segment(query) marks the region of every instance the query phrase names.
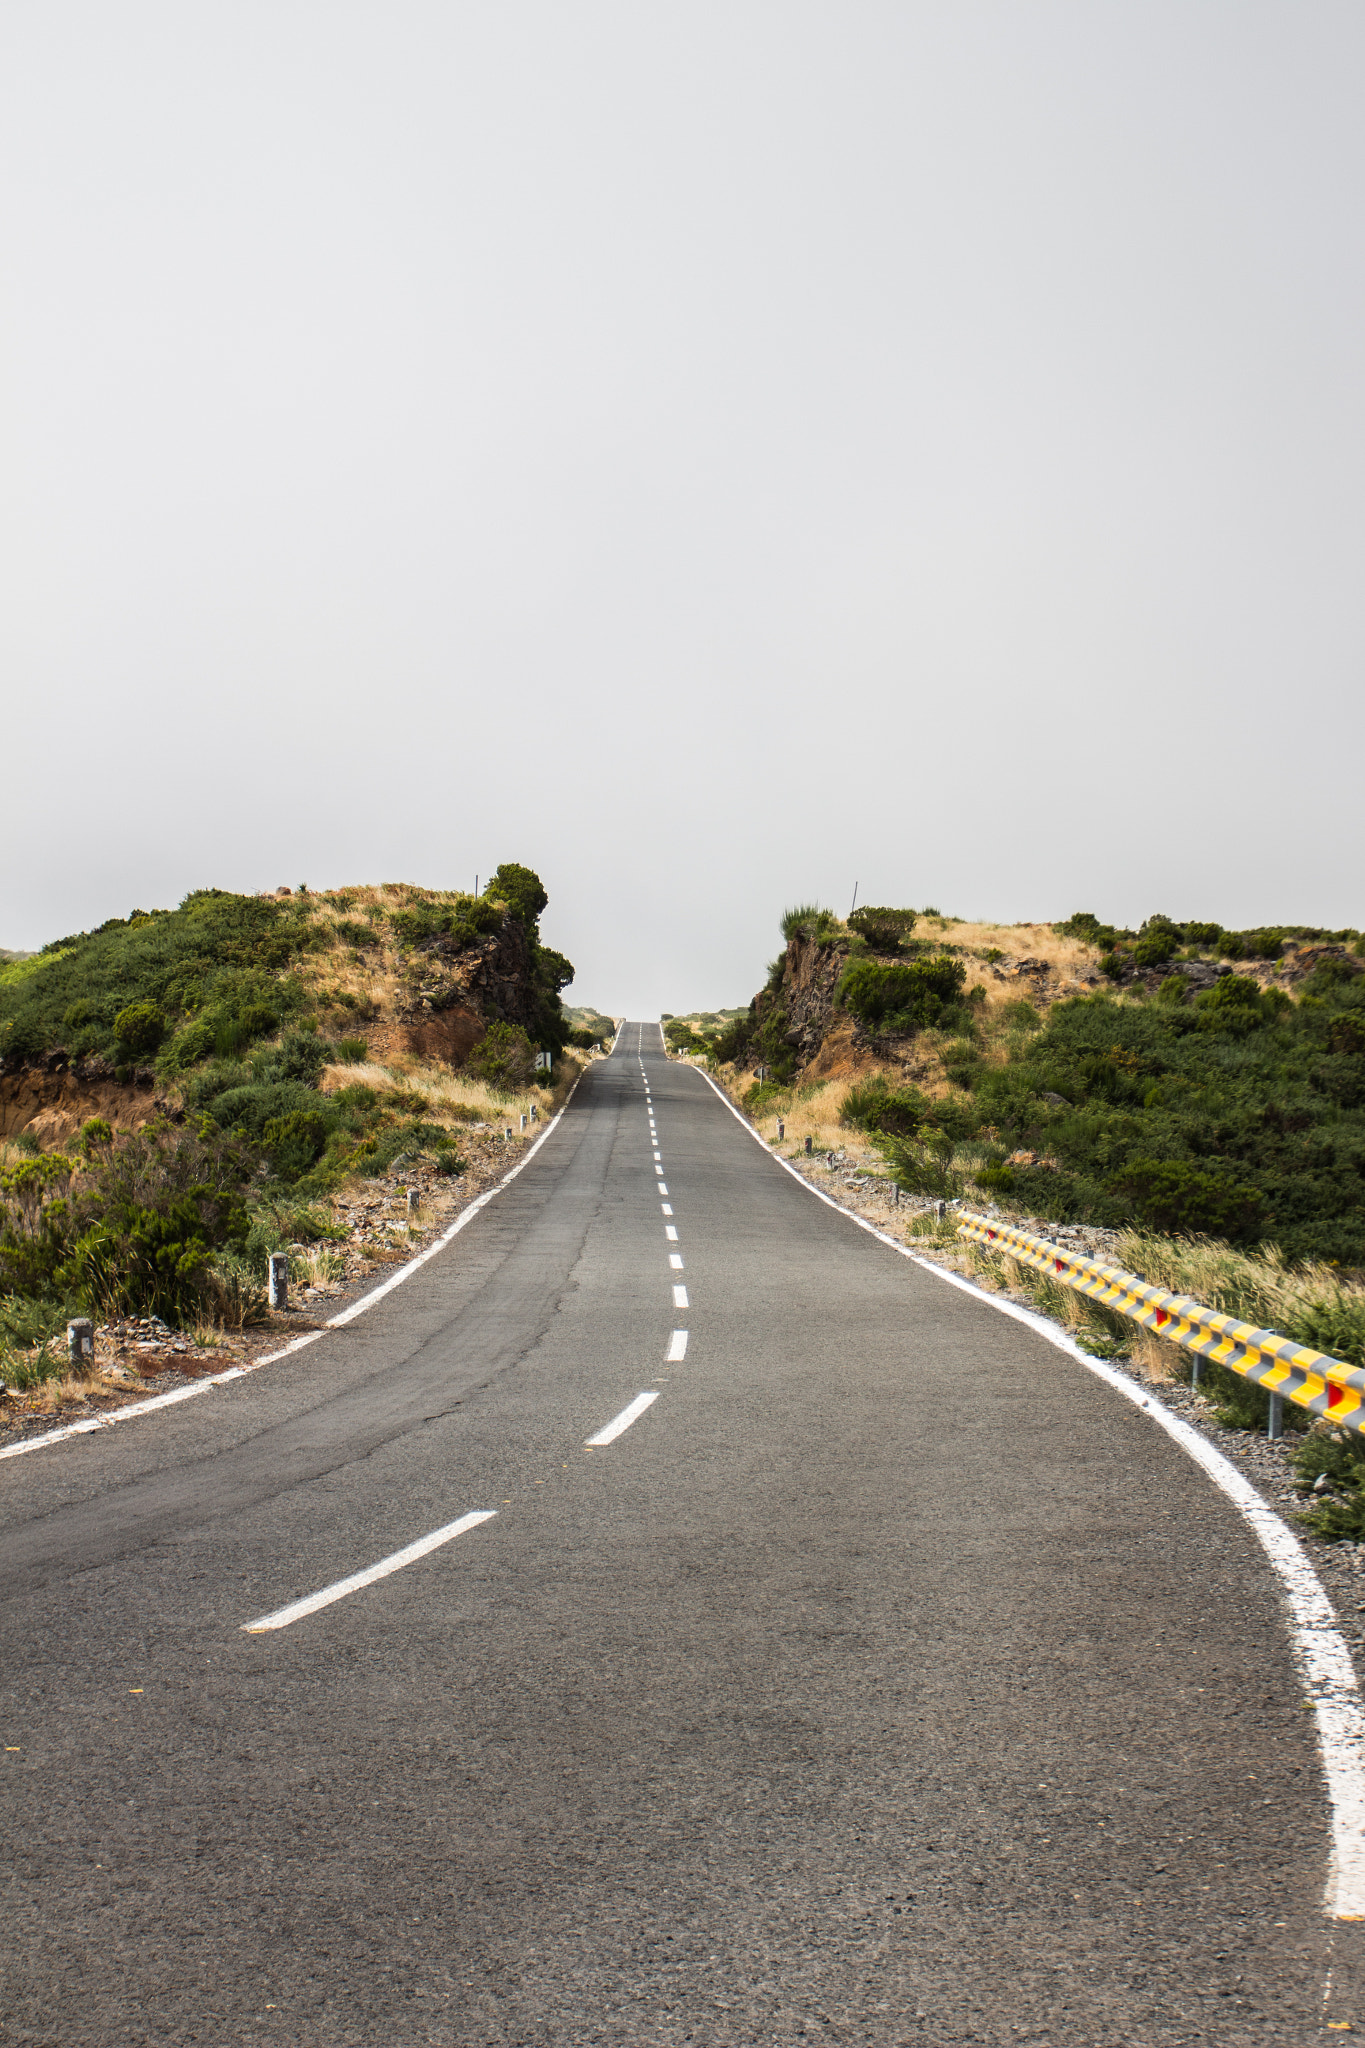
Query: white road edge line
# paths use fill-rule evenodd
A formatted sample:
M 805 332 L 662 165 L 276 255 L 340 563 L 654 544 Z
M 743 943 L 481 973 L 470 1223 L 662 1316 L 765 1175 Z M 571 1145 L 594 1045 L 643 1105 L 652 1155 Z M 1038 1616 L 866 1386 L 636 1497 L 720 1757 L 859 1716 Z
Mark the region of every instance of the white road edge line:
M 920 1256 L 825 1194 L 771 1148 L 708 1074 L 701 1075 L 749 1135 L 810 1194 L 920 1268 L 1034 1330 L 1148 1414 L 1190 1456 L 1233 1503 L 1253 1531 L 1281 1585 L 1295 1666 L 1313 1707 L 1331 1815 L 1333 1843 L 1323 1909 L 1337 1920 L 1365 1920 L 1365 1714 L 1352 1660 L 1326 1593 L 1299 1538 L 1222 1453 L 1148 1391 L 1106 1362 L 1087 1354 L 1046 1317 L 995 1297 L 972 1282 Z
M 202 1379 L 189 1386 L 89 1418 L 0 1449 L 0 1461 L 48 1447 L 76 1435 L 90 1433 L 208 1393 L 212 1389 L 279 1361 L 358 1317 L 410 1277 L 441 1250 L 525 1168 L 562 1119 L 587 1068 L 582 1069 L 559 1110 L 536 1141 L 500 1181 L 470 1203 L 440 1237 L 389 1276 L 384 1282 L 318 1329 L 298 1336 L 278 1351 Z
M 588 1447 L 603 1447 L 611 1443 L 633 1424 L 659 1396 L 659 1389 L 641 1392 L 610 1423 L 585 1441 Z
M 669 1349 L 666 1358 L 667 1363 L 679 1363 L 684 1361 L 686 1353 L 689 1334 L 687 1330 L 676 1330 L 672 1332 Z
M 278 1630 L 402 1569 L 481 1523 L 496 1516 L 496 1509 L 471 1512 L 417 1540 L 369 1567 L 284 1607 L 241 1625 L 243 1632 L 258 1633 Z

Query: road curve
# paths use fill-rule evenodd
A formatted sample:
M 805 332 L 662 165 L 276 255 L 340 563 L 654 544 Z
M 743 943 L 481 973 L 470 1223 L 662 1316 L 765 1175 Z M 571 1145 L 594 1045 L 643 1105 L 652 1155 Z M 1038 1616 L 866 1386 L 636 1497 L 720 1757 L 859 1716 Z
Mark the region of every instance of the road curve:
M 120 1429 L 72 1439 L 0 1467 L 6 1909 L 0 1956 L 0 2043 L 605 2044 L 894 2043 L 1227 2044 L 1319 2041 L 1360 2010 L 1362 1929 L 1323 1918 L 1329 1815 L 1274 1579 L 1238 1512 L 1147 1418 L 1039 1336 L 923 1271 L 818 1202 L 757 1146 L 697 1073 L 666 1062 L 657 1026 L 627 1025 L 526 1169 L 448 1247 L 362 1317 L 267 1371 Z

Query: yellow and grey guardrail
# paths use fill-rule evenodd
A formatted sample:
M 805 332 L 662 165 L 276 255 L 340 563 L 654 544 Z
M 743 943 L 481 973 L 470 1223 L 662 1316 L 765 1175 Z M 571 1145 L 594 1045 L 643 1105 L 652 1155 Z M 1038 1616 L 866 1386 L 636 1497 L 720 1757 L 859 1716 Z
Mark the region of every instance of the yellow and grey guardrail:
M 1108 1265 L 992 1219 L 965 1210 L 959 1212 L 958 1235 L 1005 1254 L 1146 1327 L 1195 1354 L 1193 1385 L 1198 1386 L 1199 1361 L 1208 1358 L 1264 1389 L 1270 1397 L 1269 1436 L 1281 1436 L 1285 1398 L 1348 1429 L 1365 1434 L 1365 1369 L 1353 1367 L 1285 1337 L 1211 1310 L 1187 1296 L 1169 1294 L 1120 1267 Z

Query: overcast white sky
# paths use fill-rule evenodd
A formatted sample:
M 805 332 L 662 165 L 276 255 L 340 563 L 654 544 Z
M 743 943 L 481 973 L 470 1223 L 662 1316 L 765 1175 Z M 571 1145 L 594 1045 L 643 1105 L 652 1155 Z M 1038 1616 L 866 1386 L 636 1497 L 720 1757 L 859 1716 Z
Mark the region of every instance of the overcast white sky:
M 192 889 L 391 879 L 466 886 L 509 858 L 538 868 L 552 897 L 543 930 L 579 967 L 569 998 L 636 1015 L 748 1000 L 792 900 L 870 900 L 1019 919 L 1098 913 L 1361 923 L 1365 8 L 1303 0 L 999 0 L 517 2 L 9 0 L 0 23 L 0 684 L 4 687 L 0 944 L 21 948 Z

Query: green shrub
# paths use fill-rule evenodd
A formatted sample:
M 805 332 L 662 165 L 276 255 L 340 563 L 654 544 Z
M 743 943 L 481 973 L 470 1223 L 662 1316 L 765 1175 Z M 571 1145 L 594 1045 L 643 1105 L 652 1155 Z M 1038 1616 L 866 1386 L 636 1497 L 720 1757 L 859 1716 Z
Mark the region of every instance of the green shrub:
M 934 1024 L 947 1004 L 961 994 L 967 976 L 964 964 L 946 955 L 905 964 L 886 964 L 864 959 L 851 964 L 840 979 L 835 996 L 836 1004 L 846 1008 L 866 1026 L 904 1032 Z
M 1245 976 L 1225 975 L 1211 988 L 1200 992 L 1194 999 L 1201 1029 L 1240 1033 L 1253 1029 L 1263 1023 L 1269 1013 L 1256 984 Z
M 781 919 L 781 930 L 784 941 L 789 942 L 795 936 L 820 936 L 837 929 L 839 921 L 833 911 L 814 903 L 795 905 L 785 910 Z
M 714 1041 L 713 1055 L 718 1064 L 726 1065 L 730 1064 L 739 1065 L 746 1063 L 756 1030 L 755 1006 L 751 1004 L 748 1013 L 732 1020 Z
M 839 1107 L 839 1121 L 852 1127 L 906 1137 L 914 1136 L 926 1122 L 928 1104 L 919 1091 L 911 1087 L 891 1088 L 883 1076 L 876 1076 L 863 1083 L 855 1084 L 844 1096 Z
M 953 1141 L 944 1134 L 926 1131 L 917 1140 L 886 1134 L 879 1139 L 879 1148 L 891 1166 L 897 1183 L 905 1192 L 944 1199 L 956 1199 L 963 1194 L 963 1177 L 952 1169 Z
M 1313 1499 L 1310 1510 L 1301 1518 L 1316 1535 L 1330 1541 L 1365 1542 L 1365 1444 L 1358 1434 L 1318 1431 L 1308 1434 L 1293 1453 L 1293 1464 L 1300 1491 L 1311 1494 L 1319 1478 L 1327 1478 L 1328 1490 Z M 1286 1403 L 1285 1412 L 1287 1420 L 1291 1404 Z
M 1205 1234 L 1230 1240 L 1253 1238 L 1258 1232 L 1263 1199 L 1258 1190 L 1217 1171 L 1207 1171 L 1189 1161 L 1137 1159 L 1122 1169 L 1109 1183 L 1114 1192 L 1132 1201 L 1141 1219 L 1157 1230 L 1183 1234 Z
M 114 1136 L 113 1127 L 102 1117 L 93 1117 L 86 1120 L 79 1133 L 78 1144 L 83 1155 L 88 1159 L 102 1149 L 112 1144 Z
M 270 1319 L 268 1293 L 259 1275 L 244 1256 L 228 1253 L 216 1256 L 206 1269 L 204 1277 L 208 1307 L 213 1320 L 225 1329 L 238 1331 L 267 1323 Z
M 1182 930 L 1165 916 L 1157 915 L 1145 920 L 1133 949 L 1134 962 L 1140 967 L 1151 967 L 1163 964 L 1171 958 L 1183 942 Z
M 352 1065 L 363 1063 L 368 1057 L 368 1042 L 363 1037 L 345 1037 L 335 1042 L 331 1049 L 332 1060 L 335 1064 Z
M 862 937 L 873 951 L 882 954 L 893 954 L 900 950 L 903 941 L 909 937 L 917 921 L 917 915 L 913 910 L 866 906 L 853 912 L 847 921 L 850 930 Z
M 15 1168 L 0 1172 L 0 1291 L 38 1298 L 49 1297 L 61 1291 L 63 1265 L 77 1220 L 69 1196 L 75 1165 L 63 1155 L 51 1153 L 23 1159 Z
M 329 1129 L 328 1118 L 318 1109 L 296 1109 L 283 1116 L 268 1119 L 262 1132 L 263 1143 L 278 1176 L 285 1181 L 296 1181 L 316 1163 L 325 1148 Z
M 191 1022 L 176 1034 L 164 1051 L 159 1062 L 160 1071 L 168 1076 L 185 1071 L 213 1055 L 216 1049 L 219 1019 L 200 1018 Z
M 538 875 L 524 865 L 515 862 L 499 864 L 485 892 L 486 897 L 500 899 L 533 935 L 537 929 L 539 916 L 548 903 L 548 896 Z
M 518 1092 L 530 1086 L 535 1074 L 535 1049 L 525 1031 L 518 1026 L 499 1021 L 491 1026 L 469 1057 L 468 1070 L 498 1092 L 508 1094 Z
M 240 1188 L 251 1159 L 232 1143 L 188 1129 L 153 1124 L 140 1133 L 124 1135 L 101 1151 L 66 1199 L 68 1214 L 61 1222 L 68 1247 L 60 1278 L 100 1314 L 156 1313 L 171 1322 L 203 1310 L 207 1295 L 207 1269 L 214 1254 L 242 1246 L 249 1223 Z
M 1024 1030 L 1035 1030 L 1041 1027 L 1041 1017 L 1032 1003 L 1022 999 L 1009 1002 L 1002 1006 L 999 1014 L 1002 1022 L 1011 1029 Z
M 114 1034 L 120 1054 L 130 1058 L 156 1051 L 165 1034 L 165 1021 L 156 1005 L 148 1000 L 129 1004 L 117 1014 L 114 1020 Z
M 257 1002 L 244 1005 L 240 1012 L 238 1022 L 249 1041 L 269 1036 L 277 1029 L 279 1022 L 277 1014 L 267 1004 Z
M 1158 1000 L 1166 1005 L 1184 1006 L 1188 995 L 1188 985 L 1183 976 L 1176 974 L 1163 979 L 1158 989 Z

